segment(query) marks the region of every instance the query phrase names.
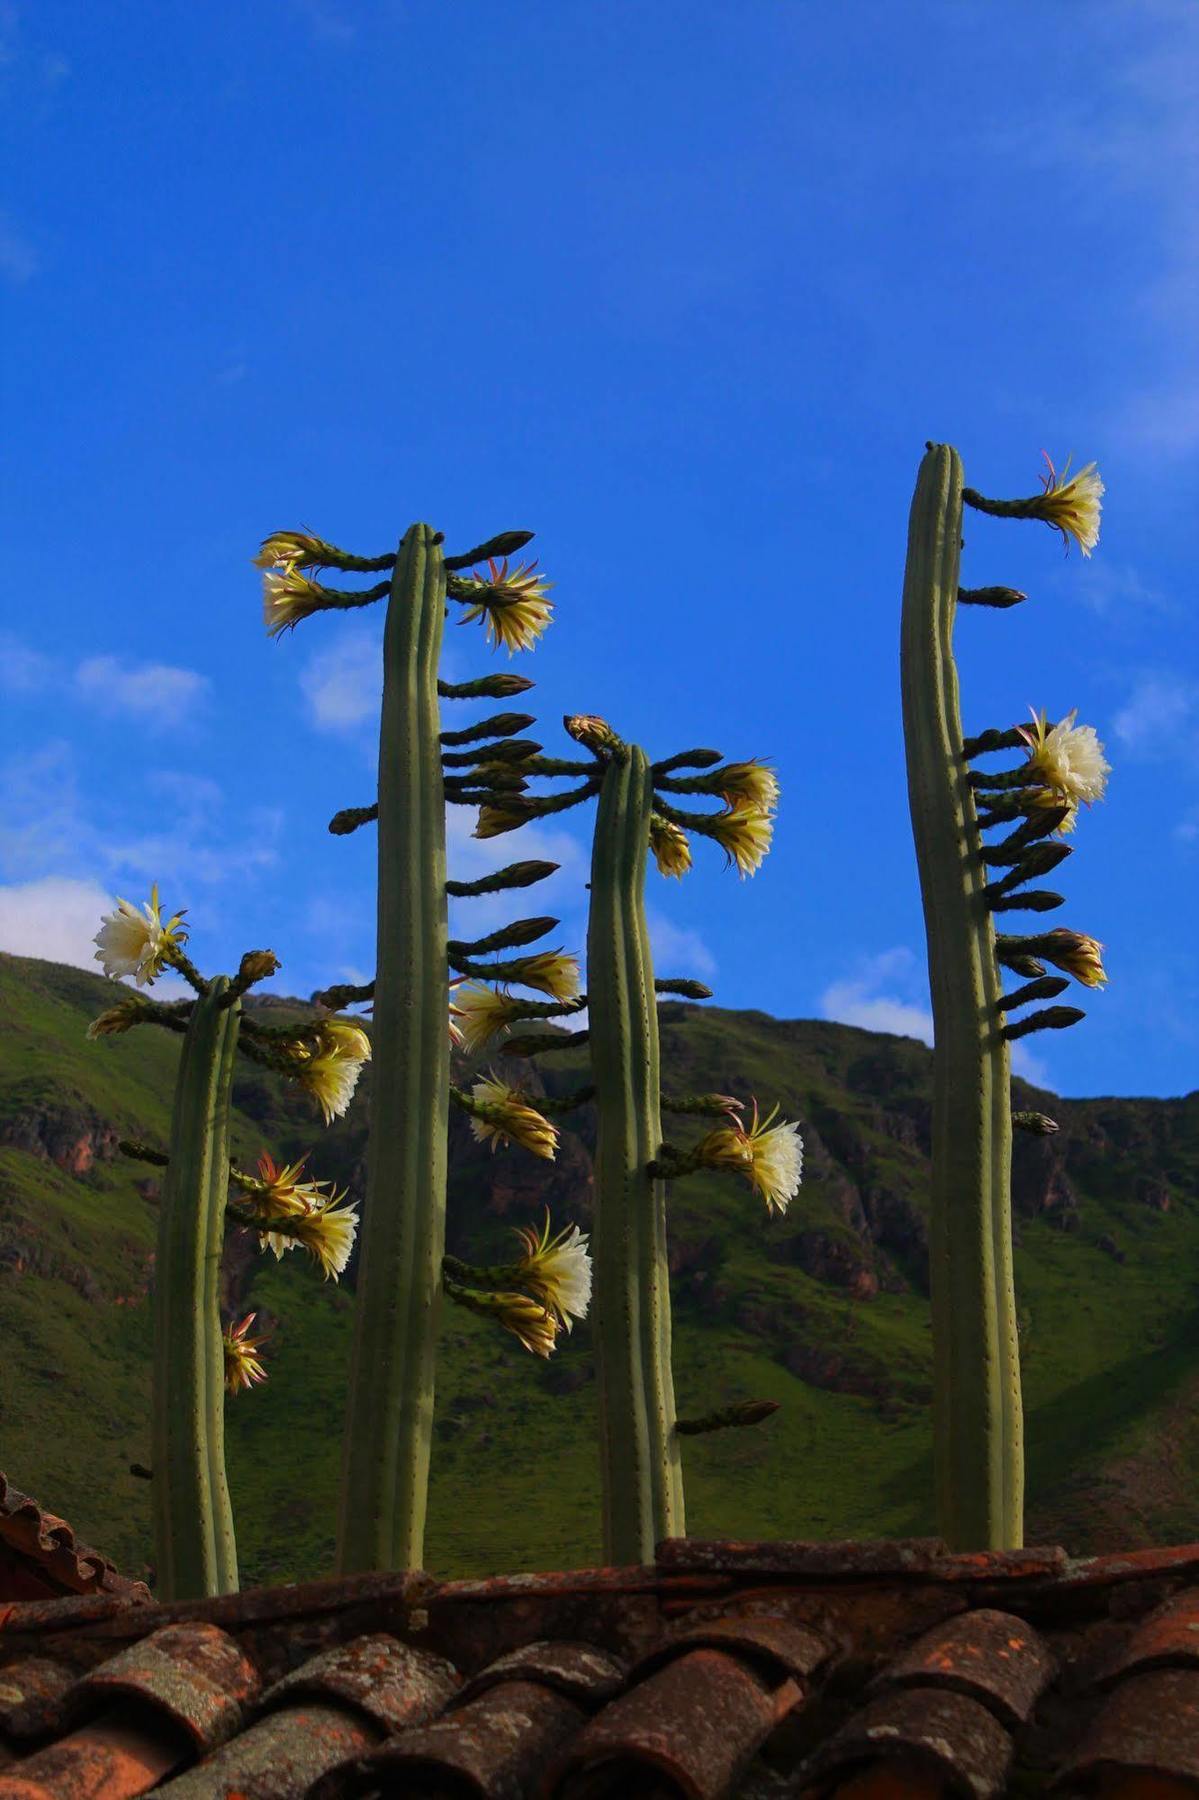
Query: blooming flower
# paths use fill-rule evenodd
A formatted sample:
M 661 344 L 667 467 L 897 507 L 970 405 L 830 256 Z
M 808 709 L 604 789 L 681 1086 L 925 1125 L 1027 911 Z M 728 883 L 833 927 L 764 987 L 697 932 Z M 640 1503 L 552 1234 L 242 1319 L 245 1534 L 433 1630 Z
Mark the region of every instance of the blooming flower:
M 521 985 L 531 987 L 561 1001 L 569 1001 L 579 997 L 581 977 L 577 958 L 561 951 L 545 951 L 520 960 L 520 973 L 512 978 Z
M 489 1069 L 487 1078 L 473 1084 L 471 1091 L 477 1110 L 471 1115 L 471 1131 L 478 1142 L 491 1142 L 493 1152 L 502 1142 L 515 1141 L 537 1156 L 554 1161 L 558 1140 L 557 1127 L 523 1100 L 520 1090 L 511 1087 Z
M 274 532 L 263 541 L 259 554 L 252 559 L 254 566 L 264 570 L 277 566 L 288 568 L 299 567 L 320 568 L 339 558 L 336 548 L 307 530 Z
M 1102 944 L 1092 937 L 1063 928 L 1057 928 L 1046 933 L 1038 939 L 1037 954 L 1045 957 L 1084 985 L 1096 987 L 1108 980 L 1101 961 Z
M 322 1189 L 333 1185 L 327 1182 L 301 1181 L 299 1177 L 307 1159 L 307 1154 L 290 1165 L 277 1165 L 265 1150 L 258 1158 L 258 1179 L 234 1173 L 233 1180 L 243 1188 L 247 1205 L 257 1217 L 303 1217 L 324 1203 Z M 258 1231 L 259 1250 L 270 1247 L 278 1258 L 298 1240 L 282 1230 Z
M 526 1249 L 516 1278 L 532 1290 L 547 1310 L 568 1332 L 572 1330 L 573 1319 L 586 1317 L 591 1295 L 592 1271 L 586 1238 L 575 1224 L 566 1228 L 551 1240 L 549 1234 L 550 1216 L 547 1204 L 544 1224 L 540 1234 L 532 1227 L 513 1227 Z
M 231 1394 L 242 1388 L 267 1380 L 267 1374 L 256 1353 L 266 1340 L 263 1336 L 253 1340 L 245 1335 L 257 1314 L 252 1311 L 236 1326 L 229 1327 L 223 1334 L 225 1385 Z
M 753 1117 L 749 1126 L 736 1119 L 706 1135 L 695 1149 L 705 1167 L 733 1169 L 743 1174 L 766 1201 L 769 1213 L 785 1212 L 789 1201 L 798 1191 L 801 1179 L 803 1147 L 797 1124 L 785 1122 L 773 1127 L 771 1123 L 779 1109 L 776 1105 L 766 1119 L 760 1121 L 756 1099 L 753 1104 Z
M 126 901 L 118 897 L 119 911 L 102 919 L 101 930 L 93 940 L 99 947 L 95 957 L 108 977 L 134 975 L 138 986 L 149 986 L 161 972 L 172 949 L 187 941 L 187 929 L 175 929 L 185 914 L 181 910 L 163 926 L 156 883 L 152 886 L 150 902 L 143 904 L 144 918 Z
M 494 1312 L 500 1324 L 513 1333 L 530 1352 L 546 1358 L 552 1353 L 560 1326 L 556 1317 L 548 1308 L 522 1294 L 514 1292 L 504 1292 L 488 1296 L 495 1304 L 487 1309 Z
M 1047 453 L 1043 452 L 1049 473 L 1042 477 L 1044 494 L 1037 514 L 1061 533 L 1068 550 L 1068 538 L 1073 537 L 1087 558 L 1098 541 L 1100 511 L 1104 485 L 1097 472 L 1097 466 L 1093 461 L 1068 481 L 1069 458 L 1060 480 Z
M 730 764 L 714 773 L 721 783 L 719 791 L 729 805 L 734 805 L 739 801 L 745 801 L 762 810 L 770 811 L 776 808 L 780 793 L 780 787 L 776 774 L 765 764 L 756 760 Z
M 772 816 L 747 800 L 736 800 L 725 811 L 711 816 L 705 823 L 704 830 L 725 850 L 728 863 L 735 863 L 741 876 L 754 873 L 769 851 L 773 830 Z
M 459 1041 L 470 1055 L 477 1054 L 492 1035 L 513 1021 L 520 1011 L 520 1004 L 512 999 L 506 987 L 496 990 L 476 981 L 455 988 L 451 1000 L 451 1013 L 464 1022 L 456 1027 Z
M 360 1027 L 343 1020 L 325 1020 L 320 1023 L 316 1051 L 307 1042 L 292 1050 L 301 1059 L 294 1078 L 320 1103 L 327 1124 L 345 1112 L 353 1095 L 363 1064 L 371 1055 L 370 1040 Z
M 680 878 L 693 866 L 689 840 L 686 834 L 680 827 L 656 814 L 651 813 L 649 832 L 650 845 L 659 871 L 663 876 Z
M 302 1245 L 319 1264 L 326 1280 L 331 1276 L 336 1279 L 347 1266 L 359 1220 L 357 1212 L 351 1208 L 341 1211 L 336 1210 L 347 1197 L 348 1189 L 339 1194 L 335 1191 L 316 1208 L 297 1217 L 289 1227 L 291 1240 Z
M 1071 809 L 1058 831 L 1072 831 L 1079 801 L 1089 805 L 1103 797 L 1110 768 L 1103 756 L 1103 748 L 1092 726 L 1074 726 L 1076 708 L 1054 726 L 1048 727 L 1046 714 L 1031 708 L 1034 726 L 1017 728 L 1029 748 L 1029 764 L 1045 785 L 1045 791 L 1035 802 L 1040 805 L 1060 806 L 1064 798 Z
M 320 584 L 303 575 L 293 564 L 287 564 L 280 573 L 269 570 L 264 574 L 264 621 L 268 634 L 273 637 L 293 628 L 301 620 L 324 606 L 325 591 Z
M 517 566 L 509 574 L 506 556 L 501 566 L 489 557 L 489 579 L 473 575 L 467 579 L 477 585 L 477 596 L 459 622 L 465 624 L 486 617 L 488 638 L 494 649 L 504 645 L 509 651 L 531 649 L 550 622 L 554 606 L 544 597 L 553 584 L 534 573 L 536 562 Z

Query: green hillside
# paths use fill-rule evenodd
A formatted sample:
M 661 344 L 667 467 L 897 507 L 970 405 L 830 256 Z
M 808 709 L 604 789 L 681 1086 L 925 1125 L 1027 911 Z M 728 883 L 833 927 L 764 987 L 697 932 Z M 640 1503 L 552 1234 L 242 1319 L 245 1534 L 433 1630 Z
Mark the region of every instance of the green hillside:
M 772 1219 L 744 1182 L 705 1174 L 674 1185 L 669 1200 L 676 1396 L 682 1417 L 740 1398 L 777 1398 L 782 1408 L 762 1425 L 684 1440 L 689 1535 L 835 1538 L 931 1532 L 930 1320 L 925 1235 L 931 1053 L 921 1043 L 842 1026 L 669 1002 L 661 1006 L 664 1083 L 669 1091 L 719 1090 L 774 1103 L 801 1125 L 806 1149 L 803 1187 L 785 1217 Z M 129 1473 L 130 1462 L 149 1463 L 150 1260 L 156 1234 L 156 1171 L 115 1151 L 121 1135 L 164 1146 L 180 1040 L 153 1027 L 90 1044 L 86 1023 L 126 989 L 96 974 L 0 954 L 0 1469 L 133 1575 L 148 1571 L 151 1485 Z M 1028 1541 L 1060 1541 L 1077 1553 L 1199 1538 L 1199 1091 L 1183 1099 L 1063 1101 L 1015 1082 L 1016 1104 L 1049 1112 L 1063 1128 L 1055 1139 L 1017 1135 L 1014 1187 L 1028 1450 Z M 440 1576 L 591 1565 L 600 1559 L 594 1365 L 586 1321 L 543 1363 L 505 1333 L 447 1304 L 443 1314 L 426 1564 Z M 279 1261 L 231 1231 L 223 1274 L 225 1316 L 254 1309 L 270 1329 L 266 1384 L 228 1400 L 226 1438 L 243 1586 L 330 1575 L 355 1266 L 335 1285 L 299 1250 Z M 546 1200 L 555 1224 L 591 1224 L 591 1108 L 565 1116 L 558 1160 L 548 1165 L 516 1147 L 493 1156 L 476 1146 L 460 1116 L 453 1123 L 447 1249 L 476 1262 L 512 1257 L 511 1225 L 538 1222 Z M 288 1161 L 311 1149 L 310 1172 L 363 1192 L 369 1069 L 346 1117 L 327 1130 L 311 1102 L 268 1072 L 243 1060 L 235 1094 L 234 1153 L 248 1165 L 263 1148 Z M 512 1067 L 557 1093 L 579 1084 L 585 1049 Z M 250 1001 L 283 1021 L 301 1002 Z M 679 1120 L 675 1140 L 692 1142 L 699 1122 Z

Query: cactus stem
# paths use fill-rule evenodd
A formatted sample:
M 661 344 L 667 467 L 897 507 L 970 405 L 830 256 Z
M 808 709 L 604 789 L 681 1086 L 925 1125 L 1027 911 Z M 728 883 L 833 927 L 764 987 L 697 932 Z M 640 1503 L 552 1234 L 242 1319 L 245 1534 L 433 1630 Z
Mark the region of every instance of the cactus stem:
M 958 589 L 958 604 L 973 604 L 999 608 L 1008 608 L 1028 599 L 1027 594 L 1011 588 L 1002 586 L 992 586 L 973 589 Z
M 1076 1023 L 1086 1016 L 1085 1011 L 1075 1007 L 1060 1006 L 1045 1008 L 1017 1022 L 1006 1024 L 1000 1034 L 1009 1042 L 1041 1029 L 1064 1029 Z
M 337 835 L 347 835 L 361 826 L 378 818 L 378 804 L 368 806 L 349 808 L 339 811 L 329 822 L 328 829 L 330 833 Z

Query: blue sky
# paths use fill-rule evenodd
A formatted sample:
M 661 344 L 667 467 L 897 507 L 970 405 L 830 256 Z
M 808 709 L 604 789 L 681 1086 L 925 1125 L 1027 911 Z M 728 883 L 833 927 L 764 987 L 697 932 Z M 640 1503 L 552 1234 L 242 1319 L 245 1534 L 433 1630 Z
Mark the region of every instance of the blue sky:
M 998 498 L 1037 491 L 1042 452 L 1097 463 L 1107 488 L 1100 545 L 1088 562 L 1042 525 L 966 515 L 963 581 L 1018 586 L 1031 598 L 1012 612 L 962 611 L 956 641 L 966 731 L 1024 720 L 1032 704 L 1095 726 L 1113 768 L 1106 800 L 1081 816 L 1052 918 L 1103 941 L 1109 988 L 1076 993 L 1085 1022 L 1026 1040 L 1015 1066 L 1064 1095 L 1184 1093 L 1199 1086 L 1199 651 L 1195 585 L 1199 407 L 1199 13 L 1188 3 L 982 5 L 588 0 L 269 0 L 133 6 L 0 0 L 5 602 L 0 641 L 0 948 L 94 966 L 92 939 L 115 894 L 187 908 L 193 957 L 210 973 L 263 945 L 282 958 L 281 993 L 368 977 L 374 960 L 373 832 L 330 838 L 330 815 L 374 796 L 382 609 L 313 618 L 276 643 L 265 637 L 253 553 L 267 531 L 303 524 L 363 555 L 387 551 L 417 518 L 443 529 L 450 552 L 522 526 L 554 587 L 555 623 L 531 656 L 494 656 L 477 626 L 447 632 L 451 679 L 506 666 L 537 679 L 529 700 L 550 753 L 569 754 L 560 715 L 596 711 L 657 758 L 694 743 L 774 760 L 783 788 L 772 855 L 744 882 L 706 844 L 684 883 L 650 877 L 658 971 L 708 979 L 720 1004 L 931 1037 L 922 913 L 908 817 L 898 674 L 899 603 L 910 496 L 926 438 L 958 446 L 969 483 Z M 563 865 L 528 908 L 562 917 L 551 944 L 583 949 L 590 810 L 481 846 L 461 808 L 451 811 L 452 873 L 545 854 Z

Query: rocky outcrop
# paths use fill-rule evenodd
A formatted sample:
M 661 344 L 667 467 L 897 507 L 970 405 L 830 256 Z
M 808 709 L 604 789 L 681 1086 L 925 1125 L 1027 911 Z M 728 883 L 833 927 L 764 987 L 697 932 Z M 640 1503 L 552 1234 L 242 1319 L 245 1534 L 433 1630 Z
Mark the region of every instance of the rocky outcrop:
M 769 1241 L 765 1253 L 770 1262 L 794 1264 L 818 1281 L 847 1291 L 853 1299 L 870 1300 L 877 1296 L 880 1286 L 878 1274 L 860 1247 L 844 1237 L 819 1229 L 806 1229 L 785 1238 Z
M 97 1161 L 112 1161 L 118 1154 L 117 1145 L 121 1131 L 81 1103 L 57 1104 L 49 1102 L 19 1110 L 0 1120 L 0 1142 L 54 1164 L 66 1172 L 77 1176 L 87 1174 Z

